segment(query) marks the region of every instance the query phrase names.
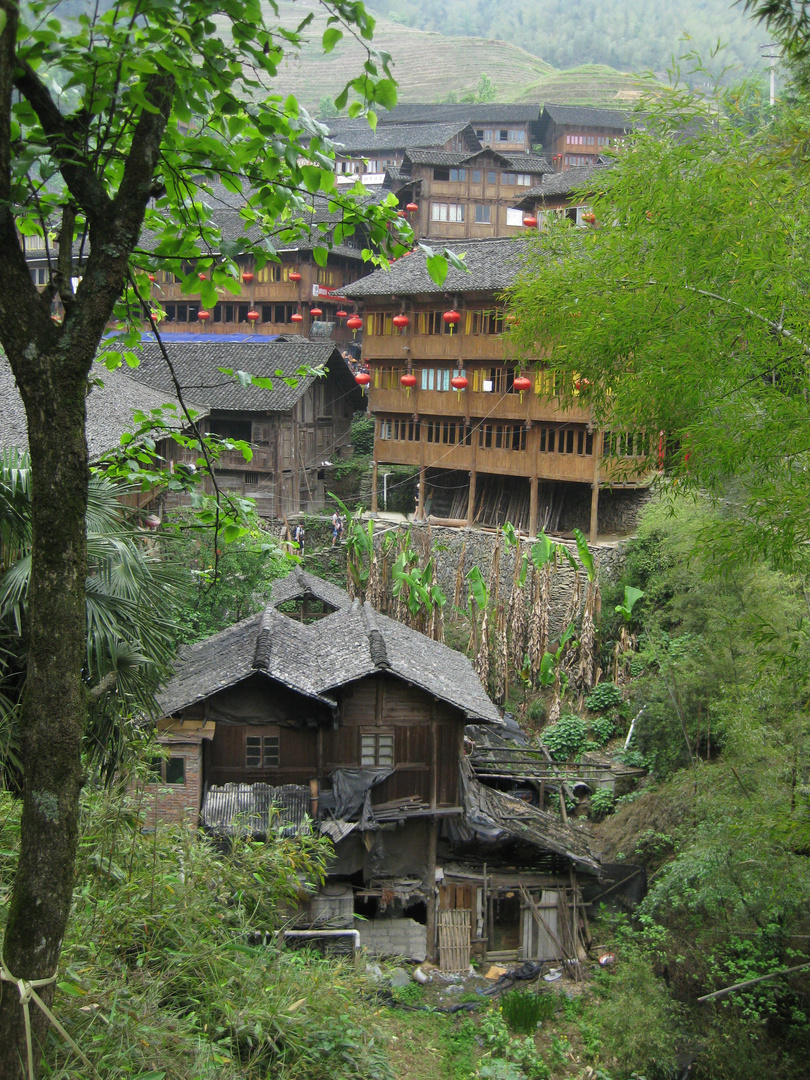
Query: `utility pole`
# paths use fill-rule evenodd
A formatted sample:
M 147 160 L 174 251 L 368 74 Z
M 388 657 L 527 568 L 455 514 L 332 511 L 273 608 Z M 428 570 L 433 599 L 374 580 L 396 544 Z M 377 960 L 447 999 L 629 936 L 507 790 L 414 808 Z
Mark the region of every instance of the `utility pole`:
M 759 46 L 763 60 L 766 59 L 770 60 L 770 92 L 769 96 L 771 109 L 773 109 L 775 102 L 775 87 L 776 63 L 779 58 L 779 54 L 775 51 L 765 52 L 761 50 L 776 50 L 778 47 L 778 43 L 769 43 Z

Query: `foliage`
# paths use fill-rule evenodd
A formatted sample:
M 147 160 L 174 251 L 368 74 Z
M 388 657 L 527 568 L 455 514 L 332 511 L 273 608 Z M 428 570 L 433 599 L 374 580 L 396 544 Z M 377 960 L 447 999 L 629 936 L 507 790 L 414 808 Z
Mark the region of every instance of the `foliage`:
M 517 990 L 513 990 L 501 997 L 500 1006 L 504 1019 L 511 1031 L 517 1034 L 533 1034 L 542 1020 L 550 1018 L 554 1012 L 554 998 L 549 994 L 540 994 Z
M 555 373 L 563 404 L 575 401 L 574 364 L 579 385 L 588 379 L 587 403 L 602 426 L 612 430 L 619 469 L 626 454 L 643 453 L 650 468 L 658 467 L 658 432 L 664 432 L 665 471 L 675 491 L 707 491 L 727 509 L 702 540 L 733 562 L 744 552 L 765 552 L 784 567 L 803 565 L 808 552 L 810 475 L 801 465 L 807 451 L 804 428 L 810 294 L 807 284 L 806 238 L 809 221 L 802 170 L 791 165 L 793 149 L 804 137 L 804 115 L 778 115 L 764 131 L 736 121 L 733 101 L 721 102 L 719 115 L 702 96 L 674 90 L 661 98 L 644 102 L 644 130 L 635 132 L 618 151 L 616 167 L 600 176 L 599 190 L 589 201 L 599 222 L 621 222 L 623 227 L 570 228 L 563 221 L 541 233 L 512 296 L 515 318 L 509 329 L 515 353 L 529 359 L 542 353 Z M 672 136 L 689 128 L 689 139 Z
M 362 455 L 369 455 L 373 453 L 374 445 L 374 438 L 375 420 L 374 416 L 365 412 L 355 412 L 351 426 L 351 441 L 355 454 Z
M 551 1072 L 531 1037 L 521 1039 L 511 1036 L 503 1012 L 501 1008 L 482 1017 L 480 1032 L 489 1051 L 489 1059 L 480 1064 L 475 1076 L 485 1080 L 550 1080 Z M 510 995 L 530 996 L 514 990 Z M 517 1007 L 518 1013 L 527 1007 L 521 1004 Z
M 630 622 L 634 606 L 644 595 L 644 591 L 629 585 L 625 585 L 623 602 L 615 606 L 615 611 L 621 615 L 625 622 Z
M 621 703 L 622 699 L 622 690 L 610 681 L 599 683 L 590 693 L 587 697 L 585 703 L 588 710 L 597 711 L 613 707 Z
M 614 805 L 614 795 L 612 790 L 608 787 L 600 787 L 589 797 L 589 816 L 595 820 L 600 820 L 612 812 Z
M 100 765 L 108 779 L 128 749 L 132 717 L 156 711 L 155 692 L 171 668 L 180 612 L 189 592 L 183 573 L 160 557 L 152 541 L 138 526 L 138 519 L 120 500 L 128 492 L 98 474 L 91 476 L 86 521 L 88 553 L 86 596 L 86 657 L 83 675 L 88 690 L 101 689 L 92 697 L 85 732 L 85 754 Z M 19 731 L 20 706 L 27 676 L 28 605 L 31 568 L 31 475 L 29 455 L 9 450 L 0 463 L 0 634 L 0 729 L 3 733 L 0 760 L 6 782 L 17 786 L 20 778 Z
M 466 35 L 513 42 L 557 67 L 588 63 L 606 64 L 626 71 L 665 70 L 673 55 L 684 51 L 683 37 L 688 34 L 691 47 L 710 54 L 720 40 L 732 42 L 714 61 L 714 69 L 719 72 L 728 64 L 735 72 L 749 72 L 759 61 L 757 45 L 761 39 L 751 22 L 721 0 L 700 3 L 690 0 L 679 5 L 676 14 L 661 0 L 642 3 L 638 0 L 621 0 L 608 6 L 588 0 L 576 0 L 562 7 L 553 0 L 528 3 L 524 0 L 507 0 L 495 10 L 483 6 L 472 8 L 458 0 L 445 0 L 433 6 L 416 0 L 378 0 L 374 9 L 413 27 L 449 35 Z M 545 100 L 567 101 L 557 96 Z
M 615 722 L 611 716 L 599 716 L 590 721 L 590 726 L 596 741 L 599 745 L 604 745 L 613 736 L 615 729 Z
M 571 642 L 575 634 L 575 627 L 572 622 L 561 635 L 558 647 L 554 652 L 545 652 L 542 658 L 539 679 L 541 686 L 553 686 L 559 676 L 564 690 L 568 682 L 568 676 L 561 668 L 561 663 L 566 646 Z
M 189 643 L 203 639 L 262 609 L 267 600 L 273 581 L 287 574 L 293 561 L 284 554 L 275 538 L 268 533 L 259 519 L 252 515 L 246 519 L 246 531 L 240 538 L 227 544 L 219 543 L 212 529 L 201 528 L 193 511 L 176 511 L 165 519 L 160 539 L 162 561 L 187 577 L 186 601 L 177 613 L 178 641 Z
M 557 723 L 546 729 L 543 733 L 543 742 L 555 760 L 565 761 L 579 753 L 585 743 L 587 735 L 587 723 L 575 715 L 563 715 Z
M 163 1069 L 174 1080 L 214 1080 L 272 1075 L 280 1080 L 389 1079 L 393 1075 L 384 1050 L 360 1004 L 364 985 L 349 962 L 323 959 L 309 951 L 282 953 L 272 943 L 256 945 L 280 925 L 286 905 L 295 903 L 303 882 L 318 882 L 331 847 L 321 839 L 272 837 L 268 843 L 234 839 L 225 850 L 197 831 L 155 823 L 140 787 L 107 792 L 91 781 L 83 797 L 74 916 L 64 950 L 56 1003 L 60 1020 L 102 1075 L 112 1080 Z M 6 902 L 19 824 L 11 799 L 0 796 L 0 906 Z M 50 1068 L 67 1067 L 71 1052 L 56 1039 L 48 1050 Z

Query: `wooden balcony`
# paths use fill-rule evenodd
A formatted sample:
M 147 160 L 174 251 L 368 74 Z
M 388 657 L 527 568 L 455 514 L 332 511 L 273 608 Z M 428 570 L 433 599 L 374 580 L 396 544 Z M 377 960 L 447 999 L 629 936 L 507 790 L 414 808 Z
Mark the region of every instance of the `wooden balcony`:
M 590 417 L 587 409 L 575 406 L 566 410 L 561 409 L 557 399 L 539 395 L 531 391 L 524 393 L 522 403 L 518 392 L 511 392 L 504 395 L 494 392 L 450 391 L 430 391 L 413 388 L 408 396 L 404 388 L 388 390 L 372 388 L 370 392 L 369 407 L 372 412 L 388 415 L 417 413 L 421 417 L 434 417 L 479 418 L 541 421 L 561 423 L 587 423 Z
M 502 337 L 495 335 L 475 335 L 458 332 L 453 334 L 366 334 L 363 343 L 363 355 L 371 365 L 377 361 L 391 360 L 404 362 L 409 350 L 414 366 L 418 366 L 426 361 L 463 362 L 476 359 L 481 359 L 498 363 L 503 362 L 504 350 Z

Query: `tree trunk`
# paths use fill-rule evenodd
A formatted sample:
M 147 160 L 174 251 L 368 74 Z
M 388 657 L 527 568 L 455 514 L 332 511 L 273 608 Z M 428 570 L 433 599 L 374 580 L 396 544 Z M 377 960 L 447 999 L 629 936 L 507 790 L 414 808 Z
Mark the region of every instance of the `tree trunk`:
M 75 356 L 30 356 L 25 356 L 27 375 L 21 388 L 27 407 L 32 468 L 32 514 L 33 542 L 29 610 L 30 641 L 26 690 L 22 710 L 24 784 L 20 855 L 5 932 L 3 955 L 7 969 L 15 976 L 35 981 L 55 974 L 72 899 L 80 790 L 82 784 L 81 741 L 86 708 L 82 674 L 85 652 L 86 511 L 89 463 L 84 432 L 86 381 L 93 353 L 83 365 Z M 15 1080 L 28 1074 L 23 1010 L 17 987 L 5 982 L 0 1003 L 0 1080 Z M 34 1057 L 37 1064 L 48 1022 L 33 1001 L 29 1005 L 34 1041 Z M 53 998 L 52 983 L 38 991 L 47 1004 Z

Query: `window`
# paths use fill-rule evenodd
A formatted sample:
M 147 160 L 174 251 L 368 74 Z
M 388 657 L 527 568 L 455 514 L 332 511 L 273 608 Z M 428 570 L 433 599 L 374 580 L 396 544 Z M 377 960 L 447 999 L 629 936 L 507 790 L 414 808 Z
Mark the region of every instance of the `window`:
M 466 169 L 462 168 L 451 168 L 449 178 L 451 182 L 461 182 L 466 181 Z
M 247 735 L 245 742 L 245 767 L 251 769 L 279 767 L 279 734 L 273 735 Z
M 394 735 L 390 733 L 369 733 L 361 732 L 360 754 L 361 766 L 369 766 L 390 767 L 394 765 Z
M 150 767 L 151 777 L 150 782 L 171 785 L 185 785 L 185 759 L 181 757 L 171 757 L 167 759 L 155 757 L 152 761 Z
M 472 183 L 476 184 L 480 184 L 482 181 L 482 170 L 478 169 L 473 169 L 471 172 L 471 179 Z
M 392 440 L 392 419 L 381 419 L 379 422 L 379 438 L 382 440 Z
M 252 424 L 250 420 L 244 421 L 229 417 L 214 417 L 209 419 L 209 431 L 213 434 L 225 439 L 243 440 L 247 442 L 251 442 L 252 430 Z
M 282 268 L 280 264 L 276 263 L 268 263 L 256 271 L 256 281 L 262 284 L 272 282 L 280 281 L 282 274 Z
M 507 208 L 506 215 L 506 226 L 523 226 L 523 221 L 524 215 L 522 210 L 511 208 Z
M 502 450 L 526 451 L 526 430 L 524 426 L 519 424 L 492 424 L 486 423 L 479 428 L 479 446 L 486 449 L 492 448 Z
M 443 309 L 438 311 L 420 312 L 418 318 L 418 333 L 424 335 L 436 335 L 450 333 L 450 326 L 443 319 Z
M 494 185 L 497 183 L 497 174 L 496 170 L 487 170 L 487 183 Z
M 436 181 L 448 181 L 450 178 L 450 171 L 446 168 L 433 168 L 433 179 Z
M 258 485 L 259 481 L 259 473 L 255 471 L 244 471 L 244 481 L 245 485 Z
M 503 332 L 503 312 L 499 309 L 491 309 L 489 310 L 476 310 L 472 312 L 472 320 L 471 331 L 473 335 L 490 334 L 497 334 Z
M 476 204 L 475 211 L 475 219 L 476 223 L 491 223 L 491 206 L 487 204 Z
M 421 372 L 421 390 L 428 390 L 448 391 L 450 388 L 450 381 L 451 373 L 449 368 L 441 369 L 427 368 L 423 368 Z
M 476 135 L 479 140 L 484 138 L 484 129 L 476 129 Z
M 516 130 L 510 130 L 510 141 L 517 143 L 525 143 L 525 134 L 526 134 L 524 130 L 514 129 Z
M 506 129 L 499 129 L 499 141 L 504 142 L 508 141 L 509 137 L 509 131 Z
M 431 203 L 431 220 L 436 221 L 464 222 L 464 206 L 459 204 Z

